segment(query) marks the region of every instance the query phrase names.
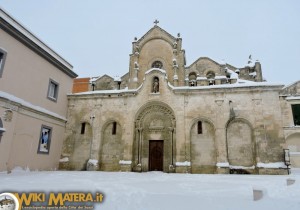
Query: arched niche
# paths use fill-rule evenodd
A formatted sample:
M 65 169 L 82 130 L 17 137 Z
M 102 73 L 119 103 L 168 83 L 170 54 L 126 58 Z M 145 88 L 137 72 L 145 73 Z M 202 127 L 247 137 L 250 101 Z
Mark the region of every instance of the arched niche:
M 215 140 L 215 128 L 213 124 L 208 120 L 201 118 L 194 120 L 190 130 L 191 154 L 191 167 L 192 173 L 215 173 L 217 160 L 217 154 Z
M 251 124 L 247 121 L 243 119 L 234 119 L 227 124 L 226 131 L 226 138 L 228 161 L 230 165 L 235 166 L 239 166 L 250 167 L 255 166 L 255 145 L 253 139 L 253 133 Z
M 160 82 L 158 77 L 156 76 L 155 75 L 152 79 L 152 85 L 151 92 L 154 93 L 159 93 Z
M 189 73 L 188 77 L 189 81 L 189 86 L 197 86 L 197 76 L 196 72 L 193 72 Z
M 86 170 L 86 165 L 88 161 L 90 158 L 91 149 L 91 145 L 93 138 L 93 134 L 92 127 L 90 123 L 86 121 L 81 121 L 76 127 L 76 131 L 73 135 L 74 141 L 74 148 L 70 158 L 71 163 L 74 170 Z
M 120 170 L 120 166 L 119 161 L 123 159 L 123 148 L 122 133 L 122 129 L 121 125 L 118 121 L 114 120 L 108 120 L 104 125 L 102 129 L 102 138 L 100 152 L 100 170 L 107 171 L 118 171 Z
M 286 145 L 290 152 L 291 166 L 293 168 L 300 168 L 300 133 L 294 133 L 290 135 L 286 138 Z

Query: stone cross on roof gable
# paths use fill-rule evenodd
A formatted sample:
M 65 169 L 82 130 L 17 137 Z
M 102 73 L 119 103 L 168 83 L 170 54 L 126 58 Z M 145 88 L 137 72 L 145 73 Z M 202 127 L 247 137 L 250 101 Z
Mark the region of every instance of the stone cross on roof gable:
M 156 25 L 160 22 L 156 19 L 155 21 L 154 21 L 155 26 Z

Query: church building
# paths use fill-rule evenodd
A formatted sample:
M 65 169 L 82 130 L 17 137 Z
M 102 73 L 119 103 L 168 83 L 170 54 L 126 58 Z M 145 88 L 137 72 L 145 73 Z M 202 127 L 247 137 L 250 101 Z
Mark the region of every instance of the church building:
M 239 68 L 224 62 L 218 62 L 206 57 L 201 57 L 190 65 L 186 65 L 185 51 L 182 47 L 182 39 L 180 34 L 173 36 L 156 24 L 144 36 L 132 42 L 132 51 L 129 57 L 129 72 L 118 78 L 107 75 L 89 79 L 75 80 L 74 85 L 82 85 L 74 93 L 68 95 L 68 111 L 65 137 L 59 166 L 61 170 L 131 171 L 137 172 L 158 171 L 169 173 L 211 173 L 287 174 L 287 165 L 292 164 L 292 167 L 300 167 L 300 81 L 288 86 L 266 82 L 263 78 L 261 65 L 259 61 L 252 61 L 251 56 L 247 65 Z M 86 89 L 84 85 L 80 81 L 86 81 Z

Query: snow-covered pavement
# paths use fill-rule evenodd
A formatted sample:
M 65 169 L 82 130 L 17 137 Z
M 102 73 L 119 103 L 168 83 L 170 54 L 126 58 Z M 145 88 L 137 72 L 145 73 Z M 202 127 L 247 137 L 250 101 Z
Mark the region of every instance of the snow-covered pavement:
M 140 173 L 86 172 L 68 172 L 64 171 L 46 172 L 28 172 L 16 170 L 10 174 L 4 173 L 0 173 L 0 192 L 100 192 L 104 193 L 105 201 L 101 204 L 95 205 L 95 209 L 132 210 L 156 210 L 181 209 L 198 210 L 202 209 L 209 210 L 264 210 L 268 209 L 277 210 L 287 209 L 292 210 L 300 210 L 300 174 L 294 172 L 292 175 L 286 176 L 232 175 L 208 175 L 186 174 L 169 174 L 157 172 Z M 253 200 L 253 190 L 261 190 L 263 193 L 263 198 L 256 201 Z M 287 185 L 288 178 L 296 181 L 291 185 Z

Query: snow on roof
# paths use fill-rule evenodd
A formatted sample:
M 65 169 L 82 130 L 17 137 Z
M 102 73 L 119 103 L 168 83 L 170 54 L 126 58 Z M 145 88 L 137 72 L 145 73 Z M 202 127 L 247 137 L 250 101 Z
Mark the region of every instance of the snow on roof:
M 249 74 L 249 75 L 254 77 L 255 76 L 257 75 L 257 72 L 252 72 L 250 73 Z
M 259 87 L 278 86 L 283 86 L 282 84 L 265 82 L 253 82 L 251 81 L 238 79 L 238 82 L 233 84 L 224 84 L 205 86 L 187 86 L 175 87 L 168 82 L 168 86 L 174 90 L 188 90 L 213 89 L 222 89 L 226 88 L 226 89 L 230 88 L 249 87 Z
M 195 79 L 200 80 L 207 80 L 207 77 L 198 77 Z M 188 78 L 185 79 L 190 80 Z
M 121 81 L 121 78 L 119 76 L 115 76 L 114 79 L 114 81 L 119 82 L 117 81 Z
M 36 44 L 45 51 L 53 57 L 70 70 L 74 69 L 73 68 L 73 66 L 47 45 L 33 34 L 32 32 L 27 29 L 18 21 L 10 15 L 0 7 L 0 17 L 2 18 L 14 28 L 29 39 Z
M 300 100 L 300 96 L 290 96 L 285 99 L 287 100 Z
M 94 77 L 90 78 L 90 83 L 92 83 L 98 80 L 100 77 Z
M 233 79 L 238 79 L 239 77 L 239 75 L 235 72 L 226 67 L 225 70 L 226 71 L 230 74 L 230 78 Z
M 131 89 L 129 90 L 126 86 L 126 88 L 118 90 L 119 89 L 113 90 L 101 90 L 91 91 L 76 93 L 72 94 L 68 94 L 68 96 L 75 95 L 85 95 L 102 94 L 112 94 L 129 93 L 135 93 L 139 91 L 143 85 L 143 83 L 136 89 Z
M 4 98 L 14 102 L 17 103 L 21 104 L 21 105 L 37 111 L 54 117 L 62 120 L 66 121 L 68 120 L 64 117 L 56 113 L 50 111 L 42 107 L 31 104 L 31 103 L 24 100 L 8 93 L 0 91 L 0 98 Z
M 257 84 L 257 82 L 250 81 L 248 80 L 238 79 L 237 82 L 239 84 Z
M 215 76 L 215 79 L 227 79 L 227 77 L 223 75 L 219 76 Z
M 6 129 L 1 127 L 0 126 L 0 131 L 4 131 L 2 132 L 6 131 Z
M 159 71 L 164 74 L 166 74 L 166 71 L 162 69 L 156 68 L 153 68 L 149 69 L 149 70 L 145 72 L 145 76 L 146 75 L 153 71 Z

